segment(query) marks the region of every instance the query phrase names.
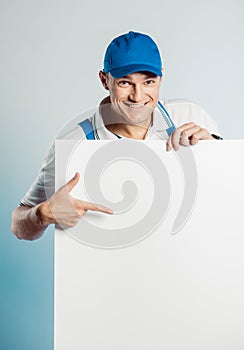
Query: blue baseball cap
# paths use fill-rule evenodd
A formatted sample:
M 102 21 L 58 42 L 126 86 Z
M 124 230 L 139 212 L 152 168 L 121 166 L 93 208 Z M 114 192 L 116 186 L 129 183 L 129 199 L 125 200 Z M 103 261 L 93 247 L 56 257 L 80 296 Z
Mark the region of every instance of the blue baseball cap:
M 109 72 L 115 78 L 120 78 L 128 75 L 135 72 L 143 71 L 147 71 L 153 73 L 158 76 L 162 76 L 162 63 L 160 55 L 159 50 L 155 42 L 147 35 L 141 33 L 135 32 L 130 31 L 130 32 L 117 37 L 111 42 L 107 48 L 104 59 L 104 71 L 105 73 Z

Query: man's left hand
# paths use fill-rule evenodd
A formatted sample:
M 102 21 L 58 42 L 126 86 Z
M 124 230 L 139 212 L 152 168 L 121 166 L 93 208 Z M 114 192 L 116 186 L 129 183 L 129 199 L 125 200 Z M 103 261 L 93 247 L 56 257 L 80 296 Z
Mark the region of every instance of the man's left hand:
M 173 133 L 172 133 L 167 141 L 166 146 L 166 150 L 169 151 L 173 148 L 175 151 L 179 151 L 180 145 L 188 146 L 197 144 L 199 140 L 209 140 L 214 139 L 208 131 L 192 122 L 189 122 L 175 129 Z

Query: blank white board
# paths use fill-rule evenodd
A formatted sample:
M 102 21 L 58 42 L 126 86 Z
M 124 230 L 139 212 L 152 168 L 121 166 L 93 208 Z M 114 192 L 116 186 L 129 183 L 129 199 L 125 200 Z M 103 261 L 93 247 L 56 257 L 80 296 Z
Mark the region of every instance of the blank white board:
M 57 140 L 56 145 L 56 189 L 65 184 L 78 170 L 81 175 L 80 182 L 72 192 L 72 196 L 86 200 L 100 200 L 100 204 L 108 205 L 116 212 L 112 216 L 88 212 L 77 226 L 71 229 L 55 229 L 55 350 L 146 350 L 150 349 L 157 350 L 244 350 L 244 231 L 243 227 L 244 169 L 244 141 L 203 141 L 194 147 L 181 149 L 181 153 L 165 152 L 165 144 L 160 141 L 149 141 L 145 142 L 133 140 L 103 141 L 67 141 Z

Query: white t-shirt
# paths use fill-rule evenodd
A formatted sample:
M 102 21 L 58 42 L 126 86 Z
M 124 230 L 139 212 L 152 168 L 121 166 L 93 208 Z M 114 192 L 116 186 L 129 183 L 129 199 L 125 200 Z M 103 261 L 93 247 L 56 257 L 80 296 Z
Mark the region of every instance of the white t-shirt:
M 195 103 L 185 100 L 163 100 L 161 102 L 169 114 L 174 123 L 176 128 L 188 122 L 192 122 L 208 130 L 210 134 L 219 134 L 216 122 L 204 111 L 202 107 Z M 34 206 L 48 199 L 55 191 L 55 143 L 53 143 L 46 157 L 43 162 L 42 167 L 39 174 L 30 188 L 21 201 L 21 205 Z M 156 108 L 153 113 L 153 121 L 145 136 L 145 140 L 168 140 L 168 135 L 166 131 L 168 127 L 158 108 Z M 93 126 L 95 139 L 100 140 L 109 140 L 118 139 L 118 136 L 108 130 L 105 126 L 98 109 L 89 119 Z M 86 139 L 83 129 L 78 125 L 66 133 L 62 138 L 63 139 L 77 140 Z

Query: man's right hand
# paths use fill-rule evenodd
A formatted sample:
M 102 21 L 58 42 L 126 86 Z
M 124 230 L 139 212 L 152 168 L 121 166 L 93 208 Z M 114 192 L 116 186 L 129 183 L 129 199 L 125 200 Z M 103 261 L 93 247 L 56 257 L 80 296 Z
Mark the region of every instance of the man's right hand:
M 43 225 L 56 224 L 62 227 L 71 227 L 75 226 L 88 210 L 96 211 L 101 212 L 108 214 L 113 214 L 112 210 L 103 206 L 85 201 L 77 199 L 72 197 L 70 193 L 77 184 L 80 178 L 80 174 L 76 173 L 74 177 L 70 180 L 56 192 L 53 195 L 50 199 L 40 204 L 37 211 L 37 215 L 41 221 Z

